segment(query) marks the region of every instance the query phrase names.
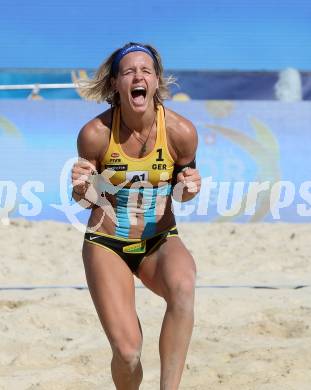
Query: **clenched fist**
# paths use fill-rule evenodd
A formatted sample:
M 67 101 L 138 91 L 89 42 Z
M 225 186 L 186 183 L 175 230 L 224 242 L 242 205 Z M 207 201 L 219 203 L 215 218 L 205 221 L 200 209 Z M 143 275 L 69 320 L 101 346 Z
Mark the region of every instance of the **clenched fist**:
M 96 173 L 96 169 L 93 164 L 92 164 L 87 160 L 80 158 L 79 159 L 73 166 L 72 169 L 71 180 L 72 178 L 73 191 L 77 194 L 81 196 L 83 196 L 86 192 L 90 184 L 90 176 L 95 173 Z
M 177 182 L 174 191 L 174 198 L 179 201 L 185 201 L 189 200 L 195 196 L 200 190 L 201 186 L 201 177 L 198 170 L 190 167 L 185 167 L 182 171 L 178 173 L 176 178 Z

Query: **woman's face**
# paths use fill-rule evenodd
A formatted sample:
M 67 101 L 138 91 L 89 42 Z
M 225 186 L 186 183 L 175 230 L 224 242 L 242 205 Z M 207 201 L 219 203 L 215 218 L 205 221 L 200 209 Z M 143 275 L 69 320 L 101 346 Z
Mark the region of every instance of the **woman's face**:
M 155 71 L 153 60 L 149 55 L 143 52 L 138 51 L 136 52 L 132 52 L 123 57 L 119 64 L 119 71 L 117 76 L 114 80 L 114 85 L 120 96 L 121 105 L 129 106 L 134 112 L 145 112 L 147 108 L 151 106 L 154 107 L 154 100 L 153 100 L 158 84 L 158 78 Z

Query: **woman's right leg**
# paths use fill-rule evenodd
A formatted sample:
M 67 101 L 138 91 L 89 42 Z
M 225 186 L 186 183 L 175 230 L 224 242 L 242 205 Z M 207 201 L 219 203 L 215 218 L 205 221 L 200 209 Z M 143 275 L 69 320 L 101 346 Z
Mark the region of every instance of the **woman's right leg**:
M 135 306 L 135 293 L 134 278 L 132 273 L 124 261 L 116 254 L 98 246 L 85 241 L 83 248 L 83 259 L 88 287 L 101 323 L 110 343 L 112 349 L 113 355 L 111 366 L 112 377 L 117 390 L 137 390 L 142 380 L 143 373 L 140 361 L 140 357 L 142 342 L 142 334 Z

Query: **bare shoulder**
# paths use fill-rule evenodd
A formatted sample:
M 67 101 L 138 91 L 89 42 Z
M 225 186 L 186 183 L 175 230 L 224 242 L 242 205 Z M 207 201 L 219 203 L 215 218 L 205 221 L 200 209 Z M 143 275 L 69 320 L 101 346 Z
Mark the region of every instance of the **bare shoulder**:
M 98 141 L 98 138 L 102 139 L 103 135 L 106 135 L 110 133 L 111 114 L 111 110 L 109 109 L 96 117 L 92 119 L 83 126 L 80 131 L 78 137 L 82 141 L 90 141 L 94 140 Z
M 93 160 L 97 155 L 100 156 L 107 149 L 110 137 L 111 111 L 110 109 L 92 119 L 83 126 L 80 131 L 78 136 L 77 143 L 79 154 L 80 156 L 89 159 L 91 156 Z
M 175 160 L 186 160 L 194 156 L 197 148 L 198 138 L 196 129 L 192 122 L 186 118 L 175 112 L 169 109 L 165 108 L 165 115 L 168 144 L 170 151 Z

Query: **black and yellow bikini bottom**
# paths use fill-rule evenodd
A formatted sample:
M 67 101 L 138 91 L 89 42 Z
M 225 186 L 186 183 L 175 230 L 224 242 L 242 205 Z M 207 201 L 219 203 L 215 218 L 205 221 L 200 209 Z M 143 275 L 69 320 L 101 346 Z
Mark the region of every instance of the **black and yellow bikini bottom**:
M 86 232 L 84 238 L 89 243 L 100 246 L 117 254 L 124 260 L 133 273 L 137 272 L 138 268 L 144 257 L 150 254 L 154 250 L 167 238 L 174 236 L 178 236 L 178 231 L 175 225 L 174 227 L 169 230 L 159 233 L 150 238 L 141 240 L 142 239 L 124 239 L 119 237 L 117 238 L 98 231 L 92 233 Z

